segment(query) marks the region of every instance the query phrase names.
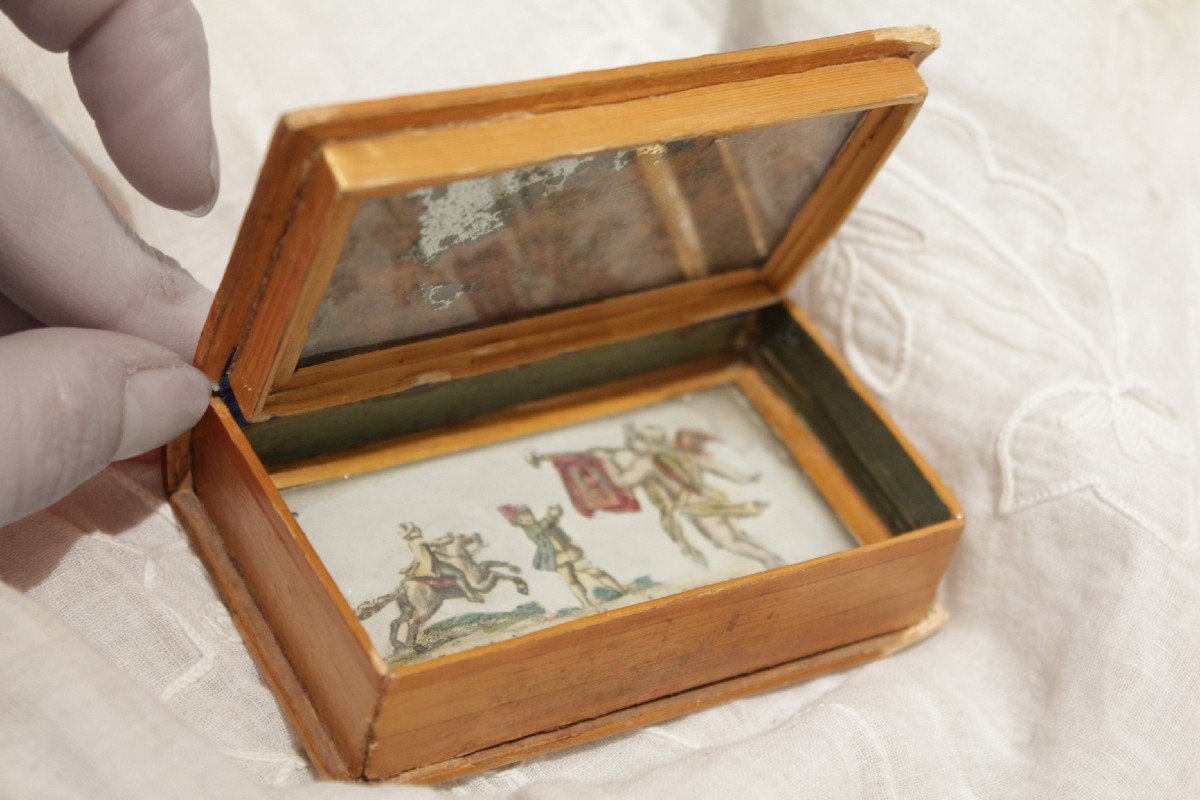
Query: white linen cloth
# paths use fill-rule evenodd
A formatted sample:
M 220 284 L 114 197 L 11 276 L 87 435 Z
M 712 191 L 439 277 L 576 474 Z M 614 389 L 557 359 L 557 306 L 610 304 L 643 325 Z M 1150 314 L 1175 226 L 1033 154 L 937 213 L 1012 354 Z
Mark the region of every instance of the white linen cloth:
M 928 642 L 880 662 L 457 783 L 448 791 L 501 797 L 1186 798 L 1200 796 L 1200 576 L 1196 551 L 1196 229 L 1198 169 L 1195 81 L 1186 64 L 1199 37 L 1197 5 L 1185 2 L 874 3 L 602 1 L 345 3 L 202 0 L 213 70 L 213 104 L 222 158 L 223 196 L 211 216 L 198 221 L 153 207 L 120 181 L 71 87 L 64 58 L 43 53 L 0 23 L 0 71 L 59 124 L 144 236 L 216 288 L 277 115 L 293 107 L 621 65 L 918 21 L 941 28 L 945 46 L 922 67 L 932 98 L 843 231 L 821 254 L 798 288 L 799 299 L 960 498 L 970 521 L 941 592 L 951 623 Z M 162 497 L 154 468 L 121 463 L 56 505 L 0 532 L 0 797 L 146 798 L 357 797 L 361 788 L 317 782 Z M 420 797 L 430 790 L 386 786 L 372 796 Z

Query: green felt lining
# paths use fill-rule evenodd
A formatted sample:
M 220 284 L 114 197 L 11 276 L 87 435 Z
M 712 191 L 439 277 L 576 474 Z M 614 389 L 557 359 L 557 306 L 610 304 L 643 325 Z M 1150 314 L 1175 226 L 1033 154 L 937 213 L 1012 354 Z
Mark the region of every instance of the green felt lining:
M 753 322 L 746 353 L 771 386 L 807 423 L 871 507 L 895 535 L 951 519 L 951 511 L 893 433 L 861 395 L 850 385 L 848 378 L 781 304 L 760 311 Z
M 252 446 L 267 466 L 278 466 L 457 423 L 518 405 L 725 353 L 739 353 L 754 365 L 773 388 L 807 423 L 879 517 L 895 535 L 951 519 L 951 511 L 899 441 L 830 358 L 781 303 L 753 313 L 745 313 L 629 341 L 572 352 L 516 367 L 421 387 L 375 399 L 251 424 L 245 429 Z
M 624 342 L 590 348 L 507 369 L 416 388 L 390 396 L 250 424 L 245 430 L 252 446 L 266 465 L 275 466 L 354 448 L 374 442 L 459 423 L 513 406 L 558 395 L 736 350 L 738 335 L 746 328 L 746 313 Z

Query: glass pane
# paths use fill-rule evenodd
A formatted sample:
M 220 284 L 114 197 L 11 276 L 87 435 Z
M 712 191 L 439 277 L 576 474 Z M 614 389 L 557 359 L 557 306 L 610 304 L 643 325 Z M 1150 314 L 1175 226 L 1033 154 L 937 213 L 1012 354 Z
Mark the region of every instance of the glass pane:
M 359 209 L 303 350 L 301 365 L 474 327 L 500 323 L 543 312 L 760 265 L 777 243 L 862 115 L 854 113 L 799 121 L 716 137 L 706 136 L 552 162 L 370 200 Z
M 461 452 L 332 481 L 282 490 L 282 495 L 341 591 L 359 616 L 379 653 L 392 664 L 406 664 L 504 640 L 583 616 L 856 547 L 856 543 L 788 451 L 735 385 L 719 385 L 616 415 Z

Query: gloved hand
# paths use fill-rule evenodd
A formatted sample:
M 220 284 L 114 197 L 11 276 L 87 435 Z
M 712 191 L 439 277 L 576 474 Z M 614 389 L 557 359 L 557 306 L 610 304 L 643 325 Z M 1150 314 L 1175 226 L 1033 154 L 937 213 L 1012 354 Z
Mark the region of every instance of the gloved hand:
M 159 446 L 193 426 L 211 394 L 206 377 L 189 365 L 212 296 L 175 262 L 146 244 L 124 223 L 38 111 L 13 88 L 0 81 L 0 526 L 52 503 L 112 461 L 134 456 Z M 35 43 L 54 52 L 67 52 L 74 82 L 114 163 L 133 187 L 157 204 L 195 214 L 208 213 L 218 193 L 217 152 L 210 115 L 207 49 L 199 16 L 187 0 L 0 0 L 0 9 Z

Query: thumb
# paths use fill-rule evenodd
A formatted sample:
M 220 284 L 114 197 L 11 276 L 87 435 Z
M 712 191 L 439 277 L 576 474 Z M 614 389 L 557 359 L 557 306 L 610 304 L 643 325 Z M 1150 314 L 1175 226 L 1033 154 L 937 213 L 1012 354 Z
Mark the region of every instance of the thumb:
M 107 331 L 45 327 L 0 337 L 0 441 L 6 454 L 0 460 L 0 525 L 17 520 L 55 501 L 114 460 L 126 458 L 162 445 L 193 426 L 205 408 L 210 392 L 207 378 L 169 349 L 129 335 Z

